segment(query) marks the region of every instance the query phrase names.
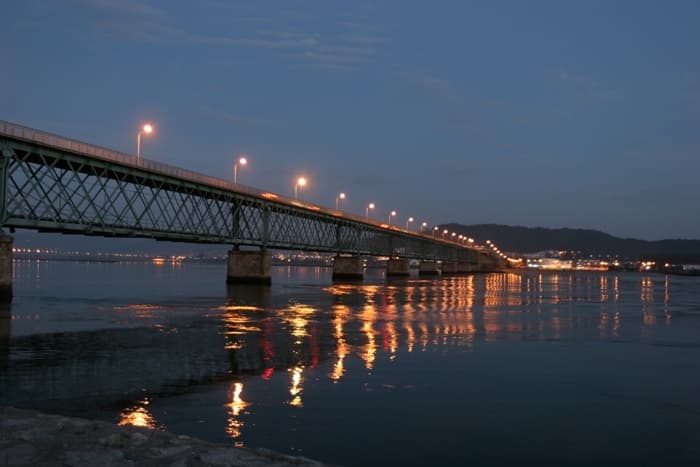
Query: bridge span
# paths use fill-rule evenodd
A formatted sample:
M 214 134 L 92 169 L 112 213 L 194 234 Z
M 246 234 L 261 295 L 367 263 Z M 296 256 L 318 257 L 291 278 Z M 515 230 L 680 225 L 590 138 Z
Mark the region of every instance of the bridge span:
M 229 282 L 270 282 L 271 249 L 300 250 L 335 253 L 334 277 L 362 279 L 362 257 L 366 255 L 389 257 L 387 274 L 408 275 L 408 259 L 420 259 L 424 273 L 437 273 L 436 262 L 442 262 L 443 273 L 460 273 L 494 270 L 503 266 L 501 258 L 470 246 L 358 217 L 343 211 L 328 208 L 161 163 L 7 122 L 0 121 L 0 227 L 36 229 L 40 231 L 113 237 L 142 237 L 171 241 L 230 244 L 227 278 Z M 0 239 L 0 296 L 11 299 L 12 238 L 4 233 Z

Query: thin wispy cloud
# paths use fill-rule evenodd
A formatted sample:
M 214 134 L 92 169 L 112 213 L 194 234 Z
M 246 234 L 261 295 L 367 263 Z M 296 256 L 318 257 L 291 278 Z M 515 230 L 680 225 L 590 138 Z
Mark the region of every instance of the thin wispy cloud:
M 600 99 L 610 97 L 613 95 L 612 91 L 603 87 L 598 80 L 584 74 L 575 73 L 565 69 L 562 69 L 557 72 L 556 78 L 559 82 L 569 86 L 582 97 L 588 100 Z
M 204 117 L 216 121 L 220 121 L 237 125 L 243 125 L 259 127 L 278 127 L 284 124 L 281 121 L 257 117 L 240 115 L 235 114 L 219 109 L 206 106 L 195 109 L 195 110 Z
M 205 46 L 278 50 L 312 65 L 321 65 L 320 68 L 335 71 L 352 71 L 360 66 L 374 62 L 378 54 L 377 45 L 383 41 L 376 26 L 338 20 L 329 24 L 336 24 L 335 29 L 321 33 L 314 29 L 322 24 L 312 18 L 295 17 L 287 12 L 279 18 L 264 16 L 238 16 L 234 10 L 229 11 L 230 18 L 222 14 L 222 28 L 227 22 L 240 25 L 231 29 L 240 30 L 237 34 L 200 32 L 188 25 L 180 25 L 168 11 L 156 8 L 142 0 L 78 0 L 85 6 L 89 7 L 98 14 L 103 13 L 102 21 L 106 22 L 105 30 L 130 40 L 149 42 L 179 42 L 197 46 Z M 217 4 L 219 8 L 224 8 L 224 4 Z
M 96 9 L 108 10 L 111 12 L 120 12 L 147 18 L 161 18 L 165 16 L 165 12 L 158 8 L 152 6 L 145 1 L 137 0 L 79 0 L 82 5 Z

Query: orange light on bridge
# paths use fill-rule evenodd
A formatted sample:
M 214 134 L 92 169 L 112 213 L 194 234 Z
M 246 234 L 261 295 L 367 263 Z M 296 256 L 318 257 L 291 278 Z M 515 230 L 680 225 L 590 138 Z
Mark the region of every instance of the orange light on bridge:
M 247 165 L 247 161 L 248 162 L 246 157 L 240 157 L 236 163 L 234 165 L 234 184 L 237 184 L 237 177 L 238 165 L 244 166 Z
M 294 200 L 298 199 L 298 188 L 306 186 L 307 182 L 306 178 L 302 176 L 298 178 L 294 186 Z
M 145 123 L 138 132 L 137 135 L 137 160 L 140 160 L 141 148 L 141 135 L 144 134 L 151 134 L 153 131 L 153 126 L 149 123 Z

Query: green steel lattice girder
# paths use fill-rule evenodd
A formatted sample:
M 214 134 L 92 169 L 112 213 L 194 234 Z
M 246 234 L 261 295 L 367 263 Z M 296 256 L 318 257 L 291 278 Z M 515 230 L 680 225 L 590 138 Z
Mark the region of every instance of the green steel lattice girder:
M 263 248 L 345 253 L 475 262 L 489 257 L 482 252 L 436 238 L 368 221 L 327 209 L 203 176 L 149 161 L 133 161 L 125 157 L 115 160 L 13 137 L 0 136 L 0 213 L 3 226 L 99 236 L 145 237 L 163 240 L 257 246 Z

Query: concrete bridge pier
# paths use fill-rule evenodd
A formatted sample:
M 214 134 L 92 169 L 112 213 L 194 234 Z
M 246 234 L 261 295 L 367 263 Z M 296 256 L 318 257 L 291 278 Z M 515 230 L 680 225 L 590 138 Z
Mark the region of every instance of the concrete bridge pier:
M 13 257 L 12 247 L 13 243 L 13 237 L 0 232 L 0 303 L 9 303 L 12 301 L 13 291 L 12 277 L 13 267 L 12 263 Z
M 336 255 L 334 259 L 333 265 L 332 280 L 356 280 L 361 281 L 364 277 L 364 271 L 362 258 L 358 255 L 348 256 L 344 256 Z
M 387 263 L 387 272 L 386 270 L 387 277 L 391 276 L 395 277 L 406 276 L 410 276 L 409 264 L 409 260 L 401 258 L 390 258 Z
M 463 262 L 463 261 L 457 263 L 457 272 L 460 274 L 467 274 L 473 271 L 472 266 L 469 262 Z
M 442 265 L 441 270 L 442 275 L 456 275 L 460 273 L 458 269 L 458 263 L 453 261 L 443 261 Z
M 440 270 L 438 266 L 438 262 L 431 260 L 421 260 L 419 268 L 419 276 L 434 276 L 440 274 Z
M 255 251 L 242 251 L 235 249 L 231 249 L 228 254 L 227 277 L 226 283 L 231 284 L 271 284 L 271 254 L 265 250 Z

